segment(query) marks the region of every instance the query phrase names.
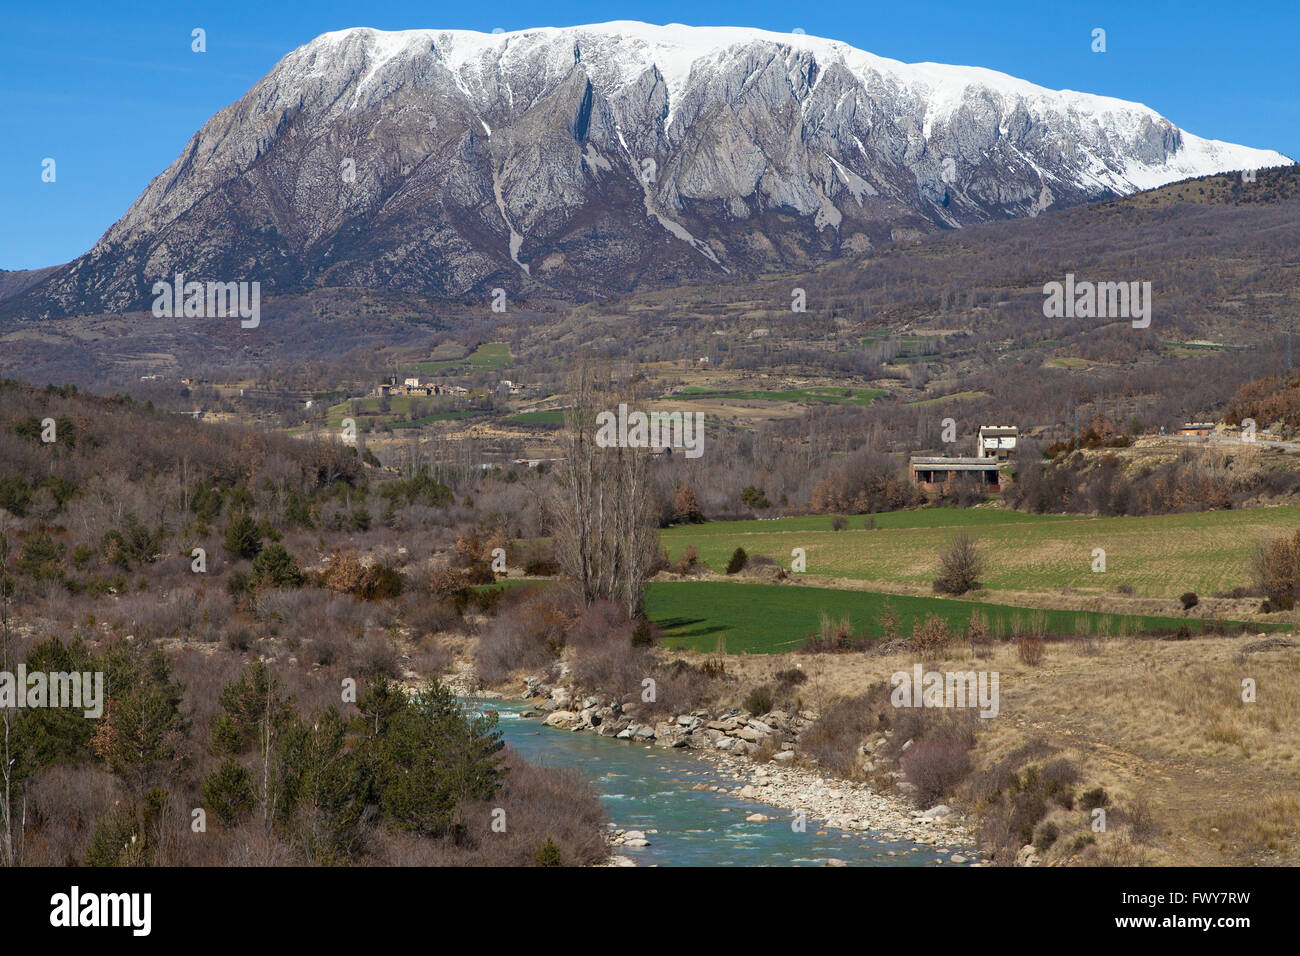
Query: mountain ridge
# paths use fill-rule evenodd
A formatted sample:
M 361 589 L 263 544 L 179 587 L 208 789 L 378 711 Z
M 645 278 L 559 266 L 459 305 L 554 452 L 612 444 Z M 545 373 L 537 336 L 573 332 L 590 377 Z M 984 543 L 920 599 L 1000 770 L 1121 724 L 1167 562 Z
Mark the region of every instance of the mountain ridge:
M 455 297 L 538 287 L 579 299 L 655 284 L 793 267 L 868 252 L 882 241 L 1119 195 L 1204 173 L 1290 163 L 1282 154 L 1195 137 L 1144 105 L 1075 91 L 1054 91 L 986 68 L 899 63 L 830 39 L 741 28 L 662 26 L 618 21 L 581 27 L 548 27 L 497 34 L 442 30 L 378 31 L 363 27 L 327 33 L 290 52 L 242 98 L 214 115 L 89 252 L 5 304 L 4 311 L 49 316 L 142 308 L 154 282 L 179 272 L 227 281 L 255 279 L 279 292 L 323 285 L 360 285 Z

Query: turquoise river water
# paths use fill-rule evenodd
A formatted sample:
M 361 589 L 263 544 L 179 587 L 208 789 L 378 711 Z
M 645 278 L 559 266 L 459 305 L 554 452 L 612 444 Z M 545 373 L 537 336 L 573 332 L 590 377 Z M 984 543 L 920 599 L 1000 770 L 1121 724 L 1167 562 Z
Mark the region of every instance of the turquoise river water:
M 794 829 L 792 812 L 706 789 L 693 789 L 698 785 L 734 788 L 741 782 L 697 754 L 582 733 L 557 730 L 520 716 L 527 708 L 516 701 L 467 701 L 468 706 L 497 711 L 504 740 L 532 763 L 579 768 L 600 794 L 609 820 L 618 828 L 644 830 L 650 845 L 642 848 L 619 847 L 615 851 L 642 865 L 824 866 L 832 858 L 853 866 L 899 866 L 944 865 L 953 852 L 970 852 L 950 844 L 947 849 L 890 839 L 870 831 L 844 831 L 820 828 L 818 819 L 810 817 L 802 833 Z M 772 818 L 765 822 L 746 822 L 745 818 L 757 812 Z

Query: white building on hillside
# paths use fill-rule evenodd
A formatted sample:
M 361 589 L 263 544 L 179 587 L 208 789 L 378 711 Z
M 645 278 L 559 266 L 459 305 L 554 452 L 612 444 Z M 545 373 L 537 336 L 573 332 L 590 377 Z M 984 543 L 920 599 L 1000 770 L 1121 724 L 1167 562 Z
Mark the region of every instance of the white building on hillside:
M 1014 455 L 1017 446 L 1018 430 L 1015 426 L 981 426 L 978 431 L 977 458 L 990 458 L 1005 459 Z

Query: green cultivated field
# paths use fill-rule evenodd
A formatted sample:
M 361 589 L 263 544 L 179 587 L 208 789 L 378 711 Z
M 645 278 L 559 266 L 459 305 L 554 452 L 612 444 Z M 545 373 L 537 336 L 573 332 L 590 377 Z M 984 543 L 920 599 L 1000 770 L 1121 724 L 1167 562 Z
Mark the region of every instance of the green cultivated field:
M 525 412 L 510 416 L 503 420 L 508 423 L 526 425 L 563 425 L 565 412 L 562 408 Z
M 993 638 L 1006 639 L 1031 631 L 1052 635 L 1091 635 L 1114 637 L 1143 634 L 1172 634 L 1185 625 L 1193 634 L 1203 631 L 1236 630 L 1244 626 L 1238 621 L 1209 622 L 1202 618 L 1039 609 L 934 597 L 918 597 L 795 585 L 775 585 L 738 581 L 654 581 L 647 586 L 646 615 L 664 632 L 663 645 L 709 652 L 717 651 L 720 636 L 727 653 L 778 653 L 794 651 L 819 629 L 823 612 L 836 624 L 847 617 L 856 636 L 883 637 L 879 617 L 887 602 L 898 618 L 900 635 L 909 636 L 915 623 L 935 614 L 944 619 L 959 641 L 973 610 L 979 609 Z M 551 587 L 549 580 L 504 580 L 485 588 Z M 1252 632 L 1280 630 L 1285 624 L 1250 622 L 1246 627 Z
M 866 515 L 849 516 L 847 530 L 830 531 L 830 515 L 680 526 L 662 531 L 661 541 L 675 560 L 689 544 L 697 548 L 701 560 L 720 573 L 737 545 L 751 554 L 767 554 L 789 569 L 792 549 L 805 548 L 809 575 L 929 586 L 935 576 L 938 552 L 958 528 L 966 528 L 985 551 L 987 568 L 981 583 L 993 590 L 1048 591 L 1071 588 L 1094 593 L 1113 592 L 1118 585 L 1130 585 L 1138 596 L 1175 597 L 1188 590 L 1206 596 L 1250 585 L 1249 562 L 1259 540 L 1293 532 L 1300 524 L 1300 507 L 1286 507 L 1143 517 L 1038 516 L 997 509 L 928 509 L 875 515 L 876 530 L 865 530 Z M 1094 548 L 1105 549 L 1107 570 L 1102 574 L 1091 571 Z
M 729 653 L 778 653 L 796 650 L 807 636 L 817 632 L 823 611 L 835 621 L 848 617 L 856 635 L 865 632 L 878 639 L 881 635 L 878 619 L 886 599 L 899 617 L 901 634 L 910 635 L 913 622 L 934 613 L 944 618 L 955 633 L 963 632 L 974 608 L 979 608 L 993 635 L 1007 637 L 1036 627 L 1050 634 L 1103 634 L 1111 636 L 1144 632 L 1170 632 L 1185 624 L 1195 634 L 1207 625 L 1201 619 L 1037 610 L 994 604 L 809 587 L 719 581 L 691 582 L 651 582 L 647 595 L 647 615 L 665 632 L 665 646 L 693 648 L 707 653 L 716 650 L 721 636 Z M 1252 623 L 1252 629 L 1268 629 Z
M 423 362 L 413 366 L 411 373 L 422 376 L 444 374 L 454 370 L 477 369 L 502 369 L 507 367 L 514 361 L 507 343 L 497 342 L 480 345 L 472 354 L 460 359 L 452 359 Z

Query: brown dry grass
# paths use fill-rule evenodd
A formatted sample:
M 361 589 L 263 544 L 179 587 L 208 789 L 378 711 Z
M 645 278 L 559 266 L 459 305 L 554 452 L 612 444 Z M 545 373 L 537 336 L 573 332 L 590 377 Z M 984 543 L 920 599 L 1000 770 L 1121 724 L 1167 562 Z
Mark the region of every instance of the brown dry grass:
M 1000 673 L 1000 714 L 980 723 L 976 767 L 989 767 L 1037 738 L 1077 765 L 1081 772 L 1079 791 L 1102 786 L 1110 796 L 1114 824 L 1090 846 L 1073 849 L 1074 840 L 1087 837 L 1086 813 L 1057 812 L 1063 834 L 1049 858 L 1056 862 L 1132 865 L 1141 863 L 1207 865 L 1300 864 L 1300 666 L 1300 647 L 1242 654 L 1251 638 L 1209 638 L 1181 641 L 1111 638 L 1048 643 L 1042 663 L 1032 668 L 1019 661 L 1014 643 L 994 644 L 983 658 L 972 658 L 969 647 L 956 641 L 935 669 L 992 669 Z M 795 689 L 797 706 L 816 711 L 839 697 L 853 696 L 916 662 L 907 654 L 730 655 L 727 672 L 738 677 L 736 705 L 745 687 L 772 682 L 777 671 L 800 665 L 809 680 Z M 1242 701 L 1242 681 L 1255 681 L 1256 701 Z M 1146 817 L 1143 839 L 1134 838 L 1134 816 Z

